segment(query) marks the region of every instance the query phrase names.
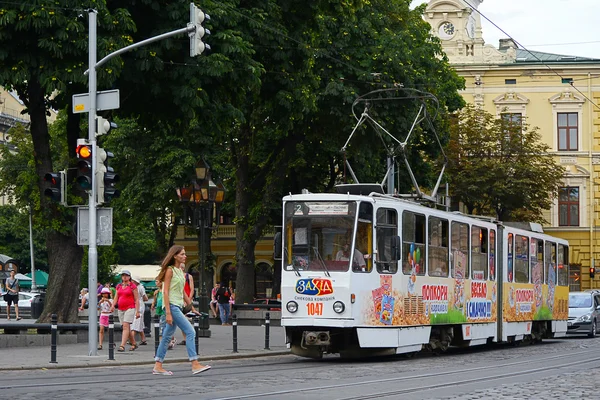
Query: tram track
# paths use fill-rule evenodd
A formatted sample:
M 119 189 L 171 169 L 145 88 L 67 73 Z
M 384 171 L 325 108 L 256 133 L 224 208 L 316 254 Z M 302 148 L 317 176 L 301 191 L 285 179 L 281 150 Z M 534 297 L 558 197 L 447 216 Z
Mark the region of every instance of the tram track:
M 21 389 L 45 387 L 71 386 L 84 386 L 98 384 L 105 384 L 108 380 L 112 384 L 138 382 L 142 382 L 157 378 L 151 374 L 150 366 L 147 366 L 147 370 L 136 372 L 131 372 L 131 366 L 119 366 L 118 368 L 124 370 L 123 378 L 119 380 L 119 375 L 115 375 L 115 367 L 107 367 L 97 367 L 98 370 L 110 369 L 105 373 L 94 373 L 94 380 L 89 380 L 89 374 L 78 373 L 67 377 L 58 382 L 52 382 L 56 379 L 53 373 L 46 375 L 46 373 L 56 371 L 65 372 L 65 370 L 46 370 L 35 377 L 36 383 L 31 383 L 31 377 L 24 377 L 14 376 L 10 377 L 10 384 L 5 384 L 0 378 L 0 391 L 6 389 Z M 277 373 L 281 371 L 290 371 L 301 369 L 305 369 L 309 363 L 311 368 L 329 368 L 329 366 L 313 360 L 301 359 L 295 359 L 295 360 L 276 363 L 256 363 L 243 365 L 239 365 L 232 367 L 225 365 L 212 366 L 212 371 L 218 372 L 219 376 L 230 375 L 239 375 L 260 373 L 269 374 Z M 190 379 L 189 370 L 169 376 L 168 380 L 181 379 Z M 284 368 L 285 365 L 303 364 L 288 368 Z M 174 364 L 165 364 L 165 368 L 169 369 Z M 268 369 L 261 369 L 266 366 L 271 367 Z
M 53 370 L 39 371 L 34 378 L 16 376 L 6 377 L 6 381 L 0 377 L 0 390 L 21 390 L 67 386 L 71 388 L 94 385 L 105 385 L 108 380 L 113 384 L 142 383 L 157 379 L 149 370 L 135 370 L 128 366 L 110 367 L 98 367 L 91 380 L 88 373 L 77 372 L 72 375 L 64 376 L 57 382 L 54 372 L 63 370 Z M 227 377 L 231 379 L 251 375 L 261 376 L 274 374 L 279 375 L 295 371 L 316 371 L 329 370 L 340 365 L 352 365 L 353 361 L 342 361 L 337 358 L 317 361 L 303 358 L 297 358 L 280 362 L 260 363 L 256 362 L 239 365 L 233 365 L 229 362 L 216 361 L 212 371 L 221 377 Z M 371 380 L 335 385 L 326 385 L 261 393 L 224 397 L 219 400 L 254 398 L 264 396 L 274 396 L 297 393 L 332 389 L 355 386 L 375 385 L 393 381 L 406 381 L 468 373 L 481 369 L 477 368 L 465 368 L 453 371 L 434 373 L 429 373 L 393 378 Z M 503 368 L 537 362 L 550 362 L 554 360 L 564 359 L 566 354 L 562 353 L 533 360 L 522 360 L 497 364 L 494 368 Z M 186 362 L 184 371 L 177 370 L 184 367 L 173 368 L 176 375 L 166 378 L 161 378 L 173 383 L 189 381 L 190 377 Z M 420 388 L 408 388 L 397 391 L 391 391 L 389 396 L 421 390 L 430 390 L 440 387 L 435 385 Z M 349 397 L 348 400 L 383 397 L 384 393 L 379 390 L 374 394 L 363 397 Z M 589 355 L 590 351 L 586 350 L 567 354 L 573 357 Z M 373 362 L 383 366 L 388 362 L 393 363 L 398 360 L 390 359 L 379 359 Z M 599 361 L 600 358 L 591 358 L 589 362 Z M 407 360 L 405 365 L 410 366 L 412 360 Z M 370 365 L 369 361 L 360 365 Z M 469 379 L 458 383 L 468 383 Z M 577 363 L 586 362 L 578 359 Z M 173 366 L 178 364 L 171 364 L 167 366 Z
M 389 391 L 381 391 L 381 384 L 416 381 L 427 379 L 445 377 L 451 377 L 455 375 L 463 375 L 471 372 L 482 371 L 481 367 L 464 368 L 458 370 L 427 373 L 353 382 L 313 386 L 303 386 L 298 388 L 284 389 L 266 392 L 230 396 L 217 398 L 212 400 L 233 400 L 257 398 L 281 398 L 281 396 L 313 392 L 318 392 L 320 397 L 334 398 L 338 400 L 361 400 L 382 398 L 405 394 L 423 392 L 446 387 L 464 385 L 485 380 L 489 381 L 503 379 L 527 374 L 531 374 L 588 363 L 600 363 L 600 356 L 578 359 L 572 362 L 555 365 L 548 365 L 536 368 L 503 373 L 497 373 L 475 378 L 452 380 L 448 382 L 421 385 Z M 546 364 L 551 361 L 562 360 L 566 355 L 560 354 L 549 357 L 511 362 L 494 365 L 494 372 L 500 369 L 535 363 L 541 363 Z M 327 396 L 327 391 L 352 387 L 359 388 L 373 385 L 378 386 L 370 393 L 347 397 Z M 570 353 L 568 357 L 574 357 L 582 355 L 589 355 L 589 350 L 576 353 Z

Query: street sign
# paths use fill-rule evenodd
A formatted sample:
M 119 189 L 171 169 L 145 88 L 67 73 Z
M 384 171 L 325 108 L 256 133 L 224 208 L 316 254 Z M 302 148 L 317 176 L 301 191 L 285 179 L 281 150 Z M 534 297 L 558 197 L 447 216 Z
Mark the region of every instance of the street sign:
M 112 245 L 113 219 L 113 208 L 97 208 L 97 246 L 108 246 Z M 89 207 L 78 207 L 77 234 L 77 245 L 89 245 Z
M 120 108 L 120 100 L 119 89 L 103 91 L 98 91 L 96 97 L 96 111 L 116 109 Z M 72 96 L 73 108 L 72 113 L 82 113 L 89 112 L 89 93 L 84 93 L 82 94 L 76 94 Z

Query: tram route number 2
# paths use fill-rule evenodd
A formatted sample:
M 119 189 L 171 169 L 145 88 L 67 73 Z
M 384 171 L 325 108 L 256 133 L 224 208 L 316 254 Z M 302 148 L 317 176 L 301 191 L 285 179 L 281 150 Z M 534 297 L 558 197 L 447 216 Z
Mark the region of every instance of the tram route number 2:
M 323 303 L 319 302 L 312 302 L 306 304 L 307 308 L 307 314 L 311 316 L 316 315 L 320 315 L 319 316 L 323 314 Z

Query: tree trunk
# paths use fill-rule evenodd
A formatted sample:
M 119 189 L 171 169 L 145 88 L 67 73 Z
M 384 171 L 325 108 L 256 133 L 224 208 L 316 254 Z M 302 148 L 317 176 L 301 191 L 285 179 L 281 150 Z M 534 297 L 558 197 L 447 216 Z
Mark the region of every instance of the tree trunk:
M 83 249 L 77 245 L 72 236 L 66 236 L 56 232 L 51 232 L 48 236 L 46 241 L 47 245 L 50 268 L 47 293 L 45 299 L 44 310 L 38 322 L 49 322 L 52 314 L 57 314 L 59 322 L 72 323 L 78 322 L 79 289 L 81 265 L 83 253 Z M 96 293 L 92 289 L 90 293 Z
M 57 313 L 59 322 L 78 322 L 77 318 L 79 279 L 83 251 L 76 243 L 75 237 L 71 234 L 67 236 L 52 230 L 47 236 L 46 240 L 50 269 L 48 288 L 42 315 L 38 322 L 49 322 L 51 314 Z M 31 76 L 24 93 L 19 93 L 22 99 L 26 99 L 31 122 L 31 132 L 34 151 L 36 173 L 38 177 L 38 186 L 40 193 L 40 201 L 42 212 L 53 220 L 59 220 L 65 217 L 43 194 L 46 184 L 43 180 L 44 174 L 53 171 L 50 150 L 50 140 L 46 116 L 46 108 L 44 92 L 36 76 Z
M 249 231 L 250 224 L 248 218 L 248 214 L 251 195 L 248 190 L 249 184 L 249 157 L 248 138 L 249 132 L 242 132 L 240 139 L 236 147 L 237 168 L 236 177 L 236 217 L 237 221 L 236 228 L 236 265 L 237 269 L 236 286 L 236 296 L 235 301 L 240 304 L 253 302 L 255 291 L 255 272 L 254 268 L 255 260 L 255 252 L 256 238 Z

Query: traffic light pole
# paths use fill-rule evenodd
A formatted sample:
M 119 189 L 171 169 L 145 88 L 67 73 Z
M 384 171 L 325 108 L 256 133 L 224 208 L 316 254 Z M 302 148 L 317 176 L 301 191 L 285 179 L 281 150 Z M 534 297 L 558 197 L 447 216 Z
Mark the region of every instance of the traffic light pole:
M 201 21 L 191 20 L 186 27 L 150 38 L 118 50 L 97 61 L 97 10 L 89 9 L 89 66 L 86 72 L 89 82 L 88 140 L 92 150 L 91 170 L 92 174 L 92 185 L 89 195 L 89 238 L 88 261 L 89 313 L 88 344 L 89 356 L 97 356 L 98 331 L 97 292 L 98 259 L 97 246 L 97 195 L 96 174 L 97 164 L 96 127 L 97 105 L 97 68 L 116 56 L 138 47 L 184 33 L 188 33 L 192 41 L 199 35 L 203 36 L 205 30 L 198 23 L 204 20 L 205 15 L 202 13 Z M 198 16 L 201 12 L 192 2 L 190 6 L 191 14 Z M 198 32 L 202 29 L 202 35 Z
M 88 139 L 89 143 L 92 148 L 92 160 L 91 164 L 92 180 L 91 190 L 89 192 L 89 238 L 88 261 L 88 280 L 89 296 L 88 319 L 88 352 L 90 356 L 97 356 L 98 332 L 97 289 L 98 270 L 97 265 L 98 258 L 97 247 L 97 228 L 96 221 L 97 217 L 96 190 L 96 160 L 97 156 L 96 147 L 96 116 L 97 74 L 96 70 L 97 54 L 97 10 L 89 10 L 89 102 L 88 125 Z

